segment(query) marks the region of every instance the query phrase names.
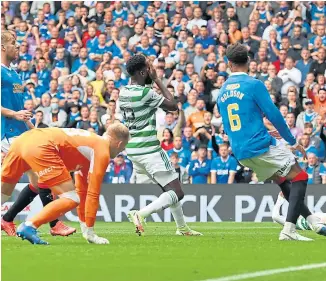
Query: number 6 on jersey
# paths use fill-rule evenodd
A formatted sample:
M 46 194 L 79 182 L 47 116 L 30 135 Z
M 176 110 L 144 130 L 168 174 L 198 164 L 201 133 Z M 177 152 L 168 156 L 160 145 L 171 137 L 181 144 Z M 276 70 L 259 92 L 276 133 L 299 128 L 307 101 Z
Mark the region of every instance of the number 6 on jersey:
M 241 128 L 241 123 L 240 118 L 238 114 L 234 114 L 232 113 L 239 110 L 239 105 L 236 103 L 231 103 L 233 104 L 229 104 L 227 107 L 228 116 L 230 125 L 231 131 L 239 131 Z

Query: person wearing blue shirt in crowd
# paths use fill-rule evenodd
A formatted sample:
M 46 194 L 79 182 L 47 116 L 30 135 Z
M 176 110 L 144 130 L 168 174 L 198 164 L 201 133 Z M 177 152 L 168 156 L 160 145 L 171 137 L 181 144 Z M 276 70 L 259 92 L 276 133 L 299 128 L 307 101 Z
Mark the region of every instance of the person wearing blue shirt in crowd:
M 89 69 L 93 70 L 95 66 L 95 62 L 92 60 L 88 58 L 88 53 L 86 48 L 81 48 L 80 51 L 79 55 L 79 59 L 76 59 L 73 64 L 72 67 L 72 72 L 78 71 L 80 67 L 84 65 Z
M 262 82 L 247 75 L 249 60 L 247 46 L 237 43 L 228 46 L 226 53 L 231 74 L 222 87 L 219 95 L 217 99 L 217 105 L 223 121 L 224 129 L 229 139 L 234 156 L 239 160 L 242 165 L 251 169 L 256 173 L 259 181 L 264 181 L 268 179 L 272 179 L 279 184 L 282 191 L 289 203 L 288 213 L 284 227 L 279 236 L 279 240 L 298 240 L 311 241 L 311 239 L 299 235 L 296 231 L 296 223 L 300 214 L 312 224 L 315 232 L 322 235 L 326 235 L 326 230 L 312 214 L 304 203 L 308 177 L 307 173 L 300 167 L 290 149 L 281 144 L 277 144 L 275 139 L 269 134 L 264 124 L 263 119 L 264 115 L 274 126 L 284 140 L 289 143 L 293 150 L 297 150 L 304 154 L 304 148 L 299 144 L 297 144 L 295 139 L 276 106 L 274 105 L 266 88 Z
M 204 50 L 210 49 L 214 49 L 214 47 L 216 44 L 215 40 L 212 38 L 208 36 L 208 31 L 206 26 L 202 26 L 201 28 L 200 26 L 200 37 L 197 38 L 195 42 L 197 44 L 201 44 Z M 205 51 L 204 53 L 206 54 Z
M 184 130 L 182 140 L 182 146 L 183 148 L 192 152 L 193 151 L 197 151 L 200 145 L 200 142 L 197 138 L 193 137 L 192 127 L 185 127 Z
M 319 164 L 319 162 L 317 157 L 318 156 L 313 153 L 308 153 L 307 156 L 307 164 L 305 167 L 305 169 L 308 175 L 308 184 L 321 184 L 322 182 L 321 170 L 323 165 L 324 164 Z
M 132 174 L 132 170 L 130 169 L 130 165 L 129 165 L 125 162 L 123 154 L 119 154 L 114 160 L 111 160 L 106 173 L 104 177 L 104 182 L 112 184 L 118 184 L 129 183 Z
M 100 34 L 98 37 L 98 42 L 96 45 L 92 46 L 90 51 L 89 52 L 89 56 L 91 60 L 98 62 L 100 62 L 102 59 L 103 54 L 109 52 L 109 48 L 110 47 L 106 46 L 106 35 L 104 34 Z
M 18 72 L 19 76 L 23 83 L 29 79 L 30 79 L 31 73 L 32 73 L 29 69 L 29 64 L 27 60 L 21 60 L 19 64 L 19 68 Z
M 156 52 L 154 48 L 149 44 L 149 39 L 147 35 L 143 35 L 141 39 L 141 44 L 138 46 L 136 46 L 136 53 L 140 53 L 144 54 L 144 55 L 149 57 L 150 56 L 155 56 L 156 58 Z
M 189 163 L 191 159 L 191 152 L 187 149 L 183 147 L 182 146 L 182 141 L 181 137 L 177 136 L 175 137 L 173 142 L 174 148 L 168 151 L 167 151 L 169 158 L 173 152 L 178 153 L 179 163 L 180 166 L 185 168 Z
M 309 50 L 304 48 L 301 52 L 301 59 L 296 63 L 296 67 L 302 74 L 301 82 L 300 87 L 303 87 L 308 73 L 309 73 L 309 70 L 312 63 L 312 61 L 310 57 L 310 52 Z
M 31 62 L 33 58 L 27 51 L 28 47 L 28 43 L 25 41 L 23 41 L 20 46 L 19 59 L 20 60 L 18 61 L 25 60 L 29 62 Z
M 208 177 L 210 173 L 211 164 L 211 160 L 207 159 L 207 147 L 202 145 L 203 146 L 200 146 L 197 153 L 198 153 L 198 159 L 190 161 L 189 167 L 188 169 L 188 173 L 192 180 L 191 183 L 194 184 L 207 184 L 208 182 Z
M 214 149 L 213 148 L 213 138 L 209 140 L 208 145 L 208 158 L 210 159 L 214 159 L 218 156 Z M 224 133 L 223 125 L 221 125 L 219 129 L 220 133 L 218 135 L 216 132 L 215 137 L 215 143 L 218 145 L 225 143 L 223 139 Z
M 307 134 L 303 134 L 300 140 L 300 142 L 304 149 L 306 154 L 311 153 L 318 155 L 318 151 L 316 147 L 310 143 L 310 136 Z M 305 167 L 306 160 L 304 159 L 304 155 L 302 152 L 298 151 L 296 151 L 295 154 L 298 158 L 298 163 L 299 163 L 301 167 Z
M 42 57 L 41 57 L 38 62 L 38 69 L 37 74 L 40 87 L 41 86 L 42 86 L 47 89 L 49 88 L 50 78 L 51 80 L 51 75 L 50 71 L 46 68 L 46 62 L 44 58 Z
M 237 171 L 237 167 L 238 165 L 236 160 L 233 156 L 229 155 L 228 149 L 228 145 L 226 144 L 220 144 L 219 146 L 219 150 L 220 156 L 212 160 L 211 167 L 211 183 L 214 184 L 218 183 L 219 184 L 233 184 L 235 179 L 235 175 Z
M 114 9 L 112 13 L 113 19 L 114 20 L 118 19 L 116 18 L 121 18 L 125 21 L 127 21 L 128 13 L 127 11 L 123 9 L 122 4 L 120 1 L 116 1 L 114 4 Z
M 90 52 L 98 43 L 98 37 L 96 35 L 96 29 L 92 26 L 88 28 L 88 33 L 90 37 L 90 38 L 86 43 L 86 48 L 89 54 Z
M 310 4 L 310 12 L 312 20 L 316 20 L 317 21 L 321 19 L 322 17 L 326 17 L 326 9 L 325 2 L 323 1 L 316 1 L 316 5 L 315 3 Z
M 123 79 L 122 76 L 122 71 L 120 67 L 116 67 L 113 69 L 114 75 L 114 84 L 115 88 L 119 88 L 118 89 L 124 86 L 128 85 L 129 79 Z
M 322 45 L 325 47 L 326 46 L 326 42 L 325 27 L 323 24 L 318 24 L 317 27 L 317 35 L 312 37 L 311 39 L 310 37 L 309 43 L 309 47 L 314 47 L 315 41 L 317 37 L 320 37 L 322 41 Z

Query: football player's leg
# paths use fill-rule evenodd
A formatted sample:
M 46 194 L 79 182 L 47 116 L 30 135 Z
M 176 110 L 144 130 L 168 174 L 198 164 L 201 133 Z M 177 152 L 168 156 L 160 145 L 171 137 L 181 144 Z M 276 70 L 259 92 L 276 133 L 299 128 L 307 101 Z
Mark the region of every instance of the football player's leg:
M 304 200 L 307 186 L 308 176 L 306 172 L 302 170 L 298 163 L 294 163 L 296 164 L 291 167 L 291 169 L 287 175 L 286 178 L 292 182 L 292 186 L 290 190 L 289 199 L 289 206 L 287 218 L 284 227 L 284 231 L 288 231 L 287 224 L 291 231 L 293 227 L 292 223 L 296 224 L 297 220 L 304 205 Z M 313 230 L 318 234 L 326 236 L 326 225 L 322 223 L 319 217 L 314 215 L 310 213 L 306 218 L 308 222 L 312 227 Z
M 9 236 L 15 236 L 16 234 L 16 228 L 14 223 L 13 222 L 18 213 L 22 211 L 25 207 L 29 205 L 38 194 L 38 193 L 34 188 L 33 186 L 29 184 L 21 191 L 18 197 L 14 203 L 9 209 L 3 216 L 1 222 L 1 229 L 5 231 Z

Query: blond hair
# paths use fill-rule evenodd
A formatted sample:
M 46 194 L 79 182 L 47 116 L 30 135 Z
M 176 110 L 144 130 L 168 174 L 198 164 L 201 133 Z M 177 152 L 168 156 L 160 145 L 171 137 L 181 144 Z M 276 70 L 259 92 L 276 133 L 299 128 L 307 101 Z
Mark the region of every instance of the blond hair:
M 109 126 L 106 132 L 106 135 L 110 136 L 120 141 L 128 141 L 130 138 L 129 130 L 126 126 L 119 122 L 115 122 Z
M 6 44 L 11 43 L 12 39 L 15 39 L 15 36 L 13 32 L 11 31 L 6 30 L 1 32 L 1 45 L 8 45 Z

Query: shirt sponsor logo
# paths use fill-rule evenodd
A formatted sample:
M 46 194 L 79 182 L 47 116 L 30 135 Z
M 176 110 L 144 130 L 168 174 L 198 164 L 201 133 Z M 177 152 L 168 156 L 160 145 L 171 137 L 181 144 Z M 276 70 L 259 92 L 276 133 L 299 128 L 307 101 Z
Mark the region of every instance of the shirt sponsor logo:
M 40 177 L 44 176 L 51 172 L 55 167 L 51 166 L 47 168 L 43 170 L 42 170 L 39 172 L 37 172 L 37 175 Z
M 24 91 L 24 87 L 22 85 L 18 84 L 15 84 L 14 82 L 13 87 L 13 93 L 23 93 Z
M 240 84 L 230 84 L 226 86 L 226 90 L 231 90 L 238 89 L 240 86 Z

